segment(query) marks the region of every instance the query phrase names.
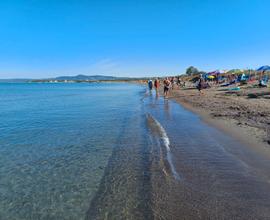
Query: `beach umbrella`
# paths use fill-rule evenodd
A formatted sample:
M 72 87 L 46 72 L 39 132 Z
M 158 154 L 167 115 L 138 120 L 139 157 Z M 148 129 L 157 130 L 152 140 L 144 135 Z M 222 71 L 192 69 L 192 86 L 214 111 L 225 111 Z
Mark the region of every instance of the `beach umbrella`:
M 260 74 L 259 78 L 262 79 L 264 71 L 265 72 L 266 71 L 270 71 L 270 66 L 266 65 L 264 66 L 263 66 L 256 70 L 259 72 L 260 72 Z
M 263 66 L 256 70 L 259 71 L 270 71 L 270 66 L 266 65 L 264 66 Z
M 208 75 L 211 75 L 209 76 L 214 75 L 220 74 L 219 73 L 219 71 L 212 71 L 214 72 L 209 72 Z

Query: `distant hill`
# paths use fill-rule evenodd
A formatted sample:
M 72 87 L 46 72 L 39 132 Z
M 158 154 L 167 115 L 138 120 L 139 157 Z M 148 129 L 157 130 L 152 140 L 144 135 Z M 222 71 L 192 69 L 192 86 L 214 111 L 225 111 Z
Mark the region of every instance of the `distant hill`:
M 84 75 L 78 75 L 74 76 L 62 76 L 54 78 L 53 80 L 62 80 L 60 81 L 67 80 L 76 80 L 74 81 L 79 80 L 79 81 L 81 80 L 83 81 L 88 80 L 92 81 L 105 80 L 113 80 L 126 79 L 128 78 L 118 77 L 111 76 L 95 75 L 90 76 Z
M 0 82 L 5 83 L 24 83 L 30 81 L 30 79 L 0 79 Z
M 74 81 L 78 82 L 89 81 L 111 81 L 124 80 L 122 81 L 129 80 L 135 80 L 139 78 L 120 77 L 109 76 L 99 75 L 90 75 L 92 76 L 85 75 L 79 74 L 81 75 L 71 76 L 61 76 L 53 78 L 34 79 L 0 79 L 0 82 L 41 82 L 60 81 Z

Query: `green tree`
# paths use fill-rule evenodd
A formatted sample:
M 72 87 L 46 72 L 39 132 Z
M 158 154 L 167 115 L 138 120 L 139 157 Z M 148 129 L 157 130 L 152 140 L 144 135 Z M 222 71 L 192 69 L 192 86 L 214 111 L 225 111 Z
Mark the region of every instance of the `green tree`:
M 189 76 L 191 76 L 199 73 L 199 70 L 196 68 L 192 66 L 191 65 L 188 69 L 187 67 L 186 74 Z

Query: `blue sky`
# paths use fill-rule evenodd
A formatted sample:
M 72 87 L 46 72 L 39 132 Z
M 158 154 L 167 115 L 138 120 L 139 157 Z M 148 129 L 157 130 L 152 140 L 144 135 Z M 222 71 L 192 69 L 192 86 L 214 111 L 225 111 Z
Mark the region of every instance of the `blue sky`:
M 188 66 L 192 65 L 202 70 L 210 71 L 217 69 L 246 68 L 257 68 L 262 65 L 270 64 L 270 17 L 269 13 L 270 1 L 266 0 L 165 0 L 139 0 L 135 1 L 123 0 L 100 0 L 96 1 L 86 0 L 0 0 L 0 78 L 39 78 L 66 75 L 85 74 L 89 75 L 98 74 L 121 76 L 143 76 L 175 74 L 183 73 Z

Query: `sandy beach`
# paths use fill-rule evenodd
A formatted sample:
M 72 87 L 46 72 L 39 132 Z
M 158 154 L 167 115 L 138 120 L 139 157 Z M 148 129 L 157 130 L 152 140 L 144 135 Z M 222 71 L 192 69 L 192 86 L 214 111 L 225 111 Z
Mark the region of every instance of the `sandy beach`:
M 269 129 L 270 113 L 270 102 L 269 104 L 270 93 L 269 88 L 257 88 L 252 85 L 242 86 L 240 91 L 228 91 L 221 87 L 216 87 L 203 90 L 203 94 L 199 94 L 198 90 L 192 87 L 171 90 L 170 98 L 175 100 L 186 108 L 200 115 L 203 120 L 246 143 L 253 146 L 260 146 L 270 151 L 270 133 Z

